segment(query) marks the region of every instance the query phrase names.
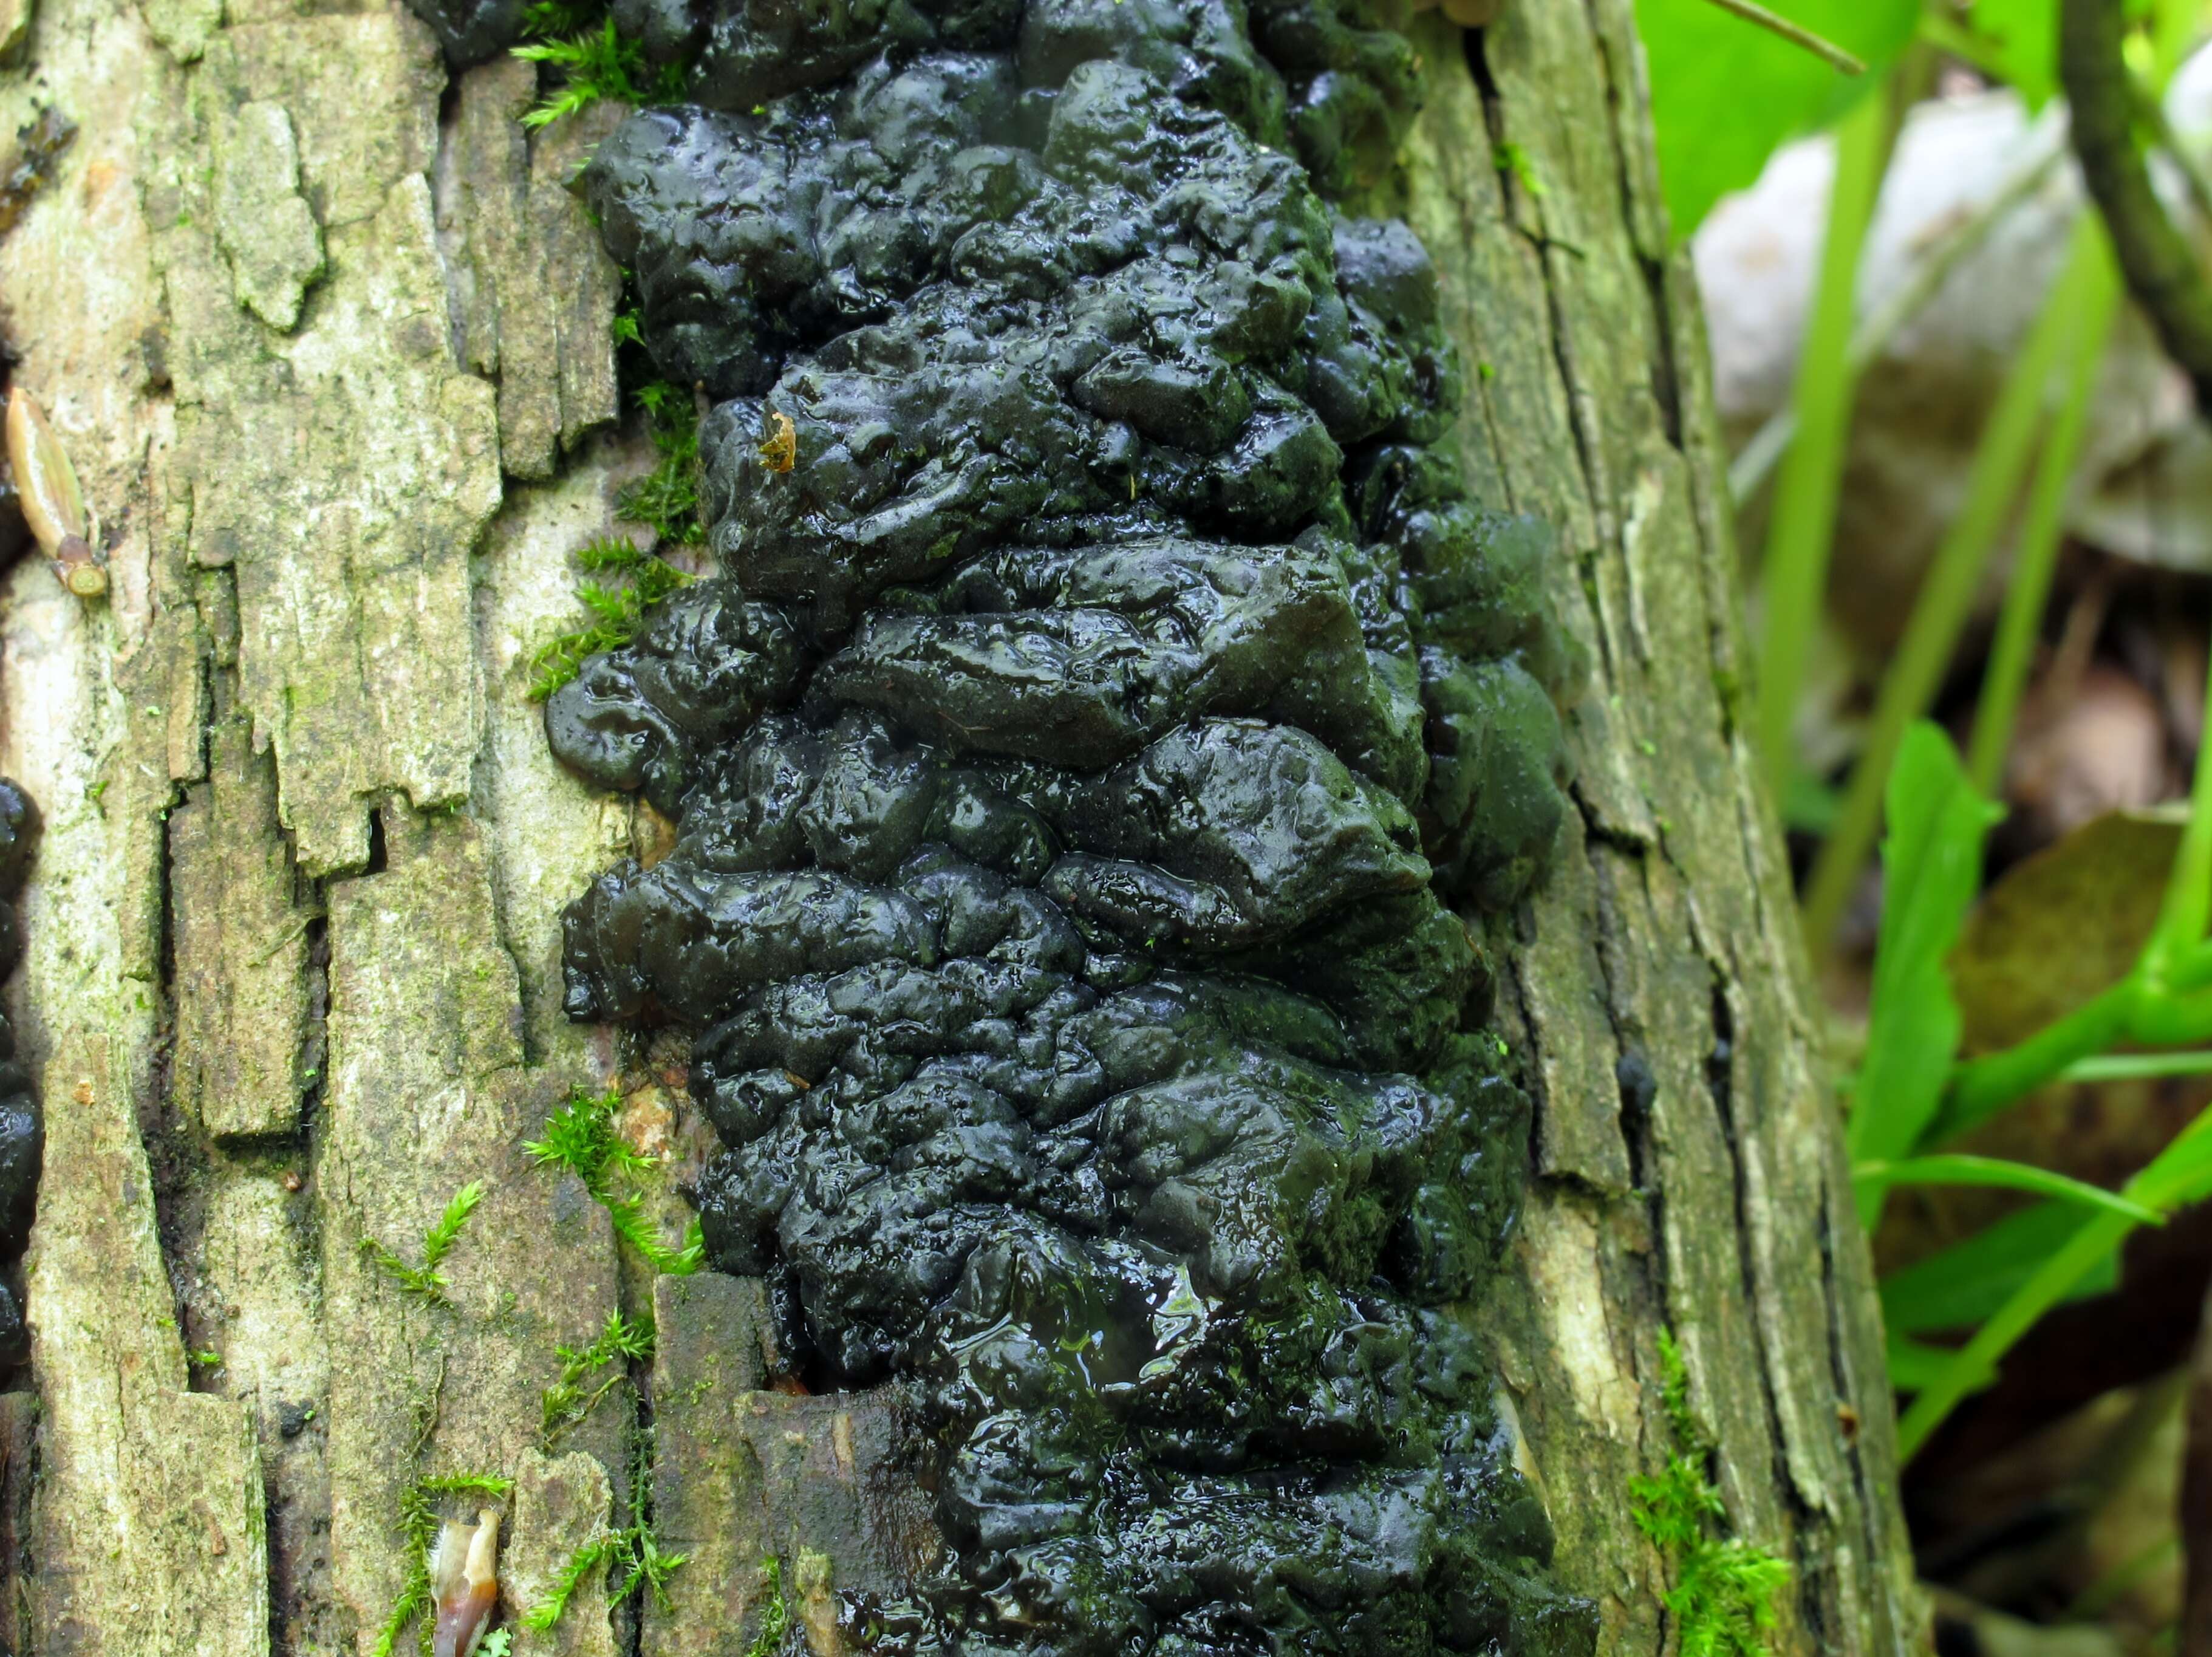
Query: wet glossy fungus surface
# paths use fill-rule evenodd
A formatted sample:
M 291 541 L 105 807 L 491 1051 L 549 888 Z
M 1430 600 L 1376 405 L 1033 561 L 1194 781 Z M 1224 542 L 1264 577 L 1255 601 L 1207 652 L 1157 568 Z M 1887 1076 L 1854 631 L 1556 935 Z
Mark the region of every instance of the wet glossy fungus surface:
M 450 63 L 458 68 L 482 63 L 508 49 L 521 34 L 529 9 L 528 0 L 407 0 L 410 9 L 432 29 Z
M 586 777 L 643 793 L 680 826 L 665 859 L 610 870 L 568 913 L 568 1011 L 579 1019 L 677 1018 L 696 1031 L 692 1086 L 727 1147 L 698 1193 L 714 1263 L 769 1279 L 785 1340 L 821 1385 L 907 1387 L 950 1557 L 908 1599 L 847 1603 L 852 1635 L 884 1651 L 1090 1654 L 1588 1652 L 1593 1613 L 1548 1581 L 1549 1531 L 1518 1472 L 1472 1314 L 1510 1223 L 1525 1154 L 1526 1106 L 1483 1022 L 1491 972 L 1458 907 L 1505 910 L 1539 874 L 1564 809 L 1558 695 L 1571 676 L 1541 598 L 1548 531 L 1470 501 L 1448 446 L 1460 381 L 1428 255 L 1403 224 L 1345 217 L 1329 200 L 1387 161 L 1411 106 L 1412 49 L 1374 16 L 1322 0 L 760 0 L 711 9 L 622 0 L 617 17 L 653 54 L 690 62 L 694 106 L 641 112 L 604 143 L 584 182 L 611 253 L 635 275 L 650 351 L 670 378 L 703 387 L 706 515 L 721 576 L 684 590 L 548 703 L 554 749 Z M 797 439 L 788 470 L 762 453 L 785 417 Z
M 0 1261 L 13 1262 L 27 1243 L 33 1217 L 43 1146 L 43 1129 L 36 1089 L 27 1067 L 17 1059 L 12 1023 L 0 1012 Z M 21 956 L 21 937 L 15 904 L 24 882 L 37 829 L 37 815 L 27 796 L 14 782 L 0 778 L 0 980 L 13 973 Z M 21 1363 L 29 1357 L 27 1335 L 16 1297 L 6 1283 L 0 1283 L 0 1374 Z

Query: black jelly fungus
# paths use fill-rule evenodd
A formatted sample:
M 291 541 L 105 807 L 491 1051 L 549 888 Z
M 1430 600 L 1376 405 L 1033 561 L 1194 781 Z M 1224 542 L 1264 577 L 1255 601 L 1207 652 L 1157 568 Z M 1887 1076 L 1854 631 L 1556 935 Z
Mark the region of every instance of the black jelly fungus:
M 33 1215 L 43 1144 L 43 1132 L 35 1092 L 22 1065 L 10 1060 L 0 1063 L 0 1252 L 18 1253 L 27 1241 Z
M 1544 598 L 1551 531 L 1471 500 L 1449 446 L 1461 380 L 1428 253 L 1402 223 L 1352 217 L 1330 203 L 1387 170 L 1415 100 L 1413 48 L 1365 0 L 623 0 L 617 18 L 655 62 L 689 61 L 690 106 L 636 112 L 601 146 L 581 181 L 611 254 L 634 274 L 644 342 L 661 373 L 715 403 L 700 426 L 703 517 L 720 574 L 685 589 L 547 704 L 554 750 L 588 780 L 644 793 L 678 826 L 666 857 L 609 870 L 566 914 L 567 1007 L 579 1019 L 676 1018 L 696 1032 L 691 1089 L 725 1144 L 697 1192 L 710 1260 L 768 1280 L 781 1347 L 821 1385 L 903 1388 L 950 1556 L 902 1601 L 848 1608 L 881 1651 L 985 1654 L 1589 1653 L 1595 1614 L 1549 1581 L 1549 1527 L 1518 1472 L 1474 1312 L 1513 1223 L 1528 1108 L 1485 1029 L 1492 969 L 1460 911 L 1510 911 L 1539 876 L 1565 807 L 1559 700 L 1578 676 Z M 787 470 L 761 448 L 787 420 L 796 445 Z
M 16 1294 L 4 1283 L 0 1283 L 0 1373 L 15 1369 L 28 1361 L 30 1355 L 29 1335 Z
M 33 1215 L 43 1150 L 42 1116 L 35 1086 L 27 1068 L 15 1059 L 15 1033 L 11 1020 L 0 1013 L 0 1256 L 12 1264 L 27 1242 Z M 0 979 L 13 972 L 21 956 L 21 938 L 16 901 L 24 883 L 40 822 L 29 797 L 15 782 L 0 777 Z M 0 1375 L 21 1364 L 28 1357 L 28 1337 L 15 1294 L 0 1284 Z
M 530 8 L 527 0 L 407 0 L 410 9 L 433 31 L 452 67 L 460 69 L 484 62 L 509 48 L 520 38 Z

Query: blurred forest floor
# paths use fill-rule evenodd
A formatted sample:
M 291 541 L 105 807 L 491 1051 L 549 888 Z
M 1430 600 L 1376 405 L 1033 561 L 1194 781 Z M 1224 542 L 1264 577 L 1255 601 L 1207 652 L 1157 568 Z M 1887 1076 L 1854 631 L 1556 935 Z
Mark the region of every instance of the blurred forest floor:
M 2100 369 L 2051 597 L 2002 774 L 2003 819 L 1989 841 L 1983 895 L 1950 961 L 1970 1057 L 2017 1042 L 2125 975 L 2152 924 L 2180 834 L 2204 721 L 2207 634 L 2212 634 L 2212 431 L 2140 319 L 2126 316 Z M 2184 1553 L 2178 1522 L 2190 1369 L 2212 1277 L 2212 1204 L 2134 1234 L 2118 1268 L 2040 1322 L 1918 1454 L 1905 1491 L 1924 1577 L 1938 1594 L 1938 1650 L 2083 1656 L 2172 1651 L 2182 1602 Z M 2014 189 L 1982 238 L 1860 378 L 1820 634 L 1795 719 L 1801 776 L 1784 804 L 1802 877 L 1826 828 L 1923 576 L 1966 495 L 1973 456 L 2002 381 L 2056 279 L 2084 201 L 2070 159 L 2015 95 L 1950 67 L 1906 120 L 1885 181 L 1860 276 L 1862 317 L 1910 282 L 1930 248 Z M 1820 138 L 1778 151 L 1755 186 L 1722 203 L 1696 236 L 1723 421 L 1738 452 L 1787 405 L 1820 250 L 1835 146 Z M 2212 1103 L 2212 1076 L 2052 1085 L 1954 1147 L 2039 1165 L 2117 1188 Z M 2033 1203 L 2002 1189 L 1923 1187 L 1894 1191 L 1875 1241 L 1887 1298 L 1941 1296 L 1911 1269 Z M 1845 1037 L 1864 1021 L 1882 888 L 1871 864 L 1853 891 L 1821 971 Z M 1933 713 L 1965 748 L 2008 568 L 1999 554 Z M 2200 54 L 2176 80 L 2175 127 L 2212 147 L 2212 53 Z M 1741 501 L 1743 545 L 1762 545 L 1769 487 Z M 2051 156 L 2030 190 L 2017 191 L 2023 156 Z M 2210 257 L 2207 225 L 2175 203 Z

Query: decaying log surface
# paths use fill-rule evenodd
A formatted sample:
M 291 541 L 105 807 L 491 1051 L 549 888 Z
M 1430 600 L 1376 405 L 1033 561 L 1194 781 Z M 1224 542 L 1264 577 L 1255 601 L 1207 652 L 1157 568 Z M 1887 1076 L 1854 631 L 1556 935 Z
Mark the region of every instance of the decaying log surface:
M 569 549 L 609 525 L 613 487 L 646 458 L 613 434 L 616 276 L 563 184 L 601 123 L 524 132 L 529 74 L 495 63 L 451 86 L 427 32 L 399 7 L 291 9 L 271 0 L 46 0 L 0 100 L 9 128 L 51 100 L 83 128 L 56 185 L 0 249 L 7 338 L 75 457 L 114 564 L 113 604 L 87 611 L 33 564 L 14 573 L 0 607 L 0 765 L 39 799 L 48 823 L 24 909 L 30 956 L 12 988 L 47 1102 L 47 1156 L 27 1273 L 37 1405 L 6 1416 L 6 1626 L 51 1654 L 368 1652 L 406 1573 L 399 1498 L 418 1476 L 485 1471 L 514 1479 L 502 1574 L 511 1616 L 626 1507 L 635 1411 L 625 1395 L 544 1449 L 540 1393 L 617 1307 L 659 1313 L 658 1509 L 668 1545 L 690 1548 L 668 1612 L 610 1617 L 589 1592 L 550 1635 L 517 1630 L 516 1652 L 743 1651 L 777 1551 L 794 1626 L 827 1650 L 827 1593 L 920 1545 L 871 1449 L 889 1441 L 879 1402 L 762 1393 L 745 1284 L 624 1276 L 604 1209 L 520 1149 L 572 1088 L 623 1081 L 628 1125 L 684 1151 L 702 1134 L 665 1063 L 560 1016 L 559 907 L 654 827 L 556 768 L 527 694 L 530 651 L 574 620 Z M 1595 665 L 1571 720 L 1579 807 L 1554 876 L 1522 915 L 1505 1011 L 1539 1103 L 1533 1179 L 1496 1320 L 1502 1372 L 1560 1540 L 1559 1580 L 1601 1602 L 1607 1652 L 1667 1651 L 1666 1568 L 1632 1527 L 1627 1485 L 1664 1454 L 1656 1333 L 1677 1331 L 1735 1527 L 1796 1567 L 1777 1650 L 1888 1654 L 1919 1642 L 1868 1265 L 1820 1074 L 1818 1017 L 1796 942 L 1779 835 L 1739 721 L 1744 686 L 1721 465 L 1687 264 L 1667 253 L 1627 0 L 1514 0 L 1480 37 L 1423 24 L 1429 96 L 1395 202 L 1435 253 L 1471 373 L 1463 446 L 1479 494 L 1561 526 L 1557 599 Z M 488 1192 L 447 1264 L 452 1308 L 410 1298 L 362 1258 L 365 1237 L 411 1259 L 442 1206 L 471 1180 Z

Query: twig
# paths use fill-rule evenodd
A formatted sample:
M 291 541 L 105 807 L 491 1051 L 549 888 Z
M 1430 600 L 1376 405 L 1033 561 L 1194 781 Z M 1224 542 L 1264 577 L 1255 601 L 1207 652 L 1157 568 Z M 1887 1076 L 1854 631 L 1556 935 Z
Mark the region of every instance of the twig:
M 2145 155 L 2136 140 L 2139 99 L 2124 53 L 2128 25 L 2123 0 L 2063 0 L 2060 22 L 2059 72 L 2071 107 L 2073 143 L 2087 188 L 2103 216 L 2128 288 L 2152 322 L 2167 353 L 2192 380 L 2200 412 L 2212 416 L 2212 285 L 2186 239 L 2172 222 L 2153 186 Z
M 1857 76 L 1866 73 L 1867 64 L 1854 55 L 1820 36 L 1749 0 L 1711 0 L 1711 3 L 1813 53 L 1845 74 Z

